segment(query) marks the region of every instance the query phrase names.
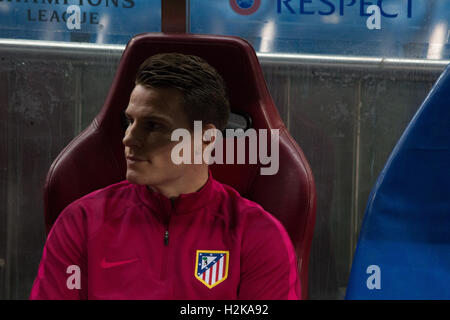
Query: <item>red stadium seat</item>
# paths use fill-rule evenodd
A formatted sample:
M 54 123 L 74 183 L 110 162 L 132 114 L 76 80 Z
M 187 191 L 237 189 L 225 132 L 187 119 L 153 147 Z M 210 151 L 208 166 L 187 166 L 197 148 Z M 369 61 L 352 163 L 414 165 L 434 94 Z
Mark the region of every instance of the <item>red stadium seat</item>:
M 232 111 L 249 115 L 254 129 L 279 129 L 280 138 L 279 153 L 280 164 L 278 173 L 274 175 L 260 175 L 260 165 L 212 165 L 213 176 L 219 181 L 233 186 L 245 197 L 258 203 L 282 222 L 291 238 L 296 250 L 302 286 L 302 297 L 307 298 L 308 262 L 315 221 L 316 195 L 314 180 L 310 167 L 302 151 L 288 132 L 283 123 L 268 91 L 257 57 L 252 47 L 245 41 L 237 37 L 204 35 L 148 33 L 135 36 L 128 44 L 124 52 L 108 95 L 100 112 L 89 126 L 64 149 L 53 163 L 47 176 L 44 192 L 45 218 L 47 234 L 60 212 L 70 203 L 88 193 L 125 179 L 126 165 L 122 140 L 124 133 L 121 123 L 121 114 L 128 104 L 129 97 L 134 85 L 135 74 L 140 64 L 148 57 L 157 53 L 168 52 L 177 52 L 200 56 L 214 66 L 223 77 L 227 85 Z

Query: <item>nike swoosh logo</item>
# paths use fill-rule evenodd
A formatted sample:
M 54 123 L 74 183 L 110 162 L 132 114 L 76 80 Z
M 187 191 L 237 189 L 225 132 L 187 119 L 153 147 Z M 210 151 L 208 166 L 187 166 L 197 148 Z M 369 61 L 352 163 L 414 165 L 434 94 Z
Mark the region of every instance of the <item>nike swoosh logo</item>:
M 122 265 L 134 262 L 139 260 L 138 258 L 126 260 L 112 262 L 108 262 L 107 263 L 106 258 L 102 258 L 104 259 L 101 262 L 101 267 L 105 269 Z

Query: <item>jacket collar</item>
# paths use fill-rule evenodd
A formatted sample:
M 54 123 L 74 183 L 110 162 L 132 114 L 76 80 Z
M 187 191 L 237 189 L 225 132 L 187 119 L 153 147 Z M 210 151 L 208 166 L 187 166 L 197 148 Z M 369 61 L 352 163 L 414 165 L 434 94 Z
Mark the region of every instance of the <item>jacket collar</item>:
M 215 198 L 219 195 L 220 185 L 212 176 L 210 169 L 207 182 L 199 191 L 186 194 L 180 194 L 176 199 L 171 200 L 162 194 L 149 189 L 146 185 L 135 185 L 136 190 L 139 198 L 151 211 L 166 214 L 179 214 L 192 212 L 201 208 L 215 203 Z

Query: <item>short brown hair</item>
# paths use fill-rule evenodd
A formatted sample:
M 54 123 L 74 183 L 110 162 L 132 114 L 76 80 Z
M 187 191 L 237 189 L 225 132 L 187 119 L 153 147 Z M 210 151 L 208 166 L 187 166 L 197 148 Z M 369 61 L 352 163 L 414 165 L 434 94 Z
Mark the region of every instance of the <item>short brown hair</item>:
M 201 120 L 204 125 L 210 123 L 220 130 L 224 129 L 228 121 L 230 109 L 224 81 L 217 71 L 203 59 L 197 56 L 174 53 L 155 54 L 148 58 L 142 63 L 137 72 L 135 84 L 153 88 L 164 87 L 171 88 L 175 88 L 181 91 L 184 99 L 184 109 L 193 129 L 194 120 Z

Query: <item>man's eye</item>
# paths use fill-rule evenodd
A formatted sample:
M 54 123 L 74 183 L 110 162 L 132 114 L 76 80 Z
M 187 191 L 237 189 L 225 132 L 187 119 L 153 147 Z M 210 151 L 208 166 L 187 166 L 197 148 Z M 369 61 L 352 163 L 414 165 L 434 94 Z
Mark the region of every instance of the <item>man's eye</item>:
M 150 131 L 154 131 L 163 129 L 165 127 L 161 124 L 156 122 L 150 121 L 145 123 L 145 128 Z M 134 123 L 134 120 L 130 118 L 127 116 L 125 116 L 124 119 L 126 127 L 128 127 Z
M 150 130 L 155 131 L 153 130 L 158 130 L 162 129 L 162 125 L 158 123 L 154 122 L 148 122 L 147 124 L 147 128 Z

